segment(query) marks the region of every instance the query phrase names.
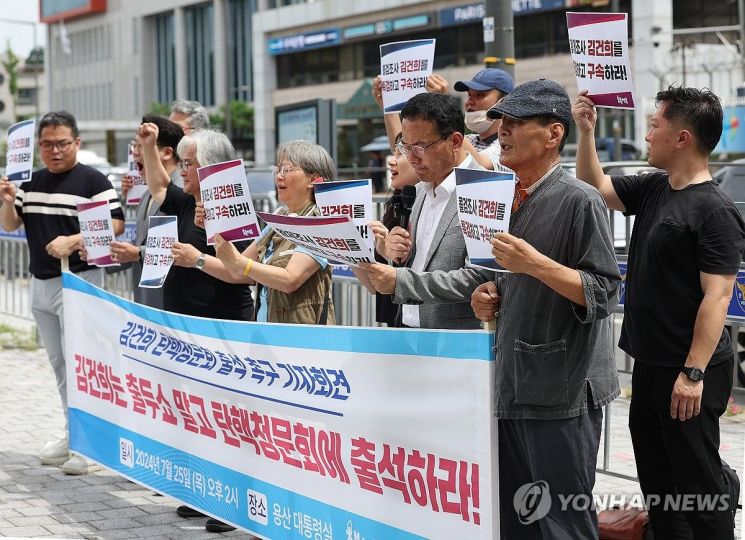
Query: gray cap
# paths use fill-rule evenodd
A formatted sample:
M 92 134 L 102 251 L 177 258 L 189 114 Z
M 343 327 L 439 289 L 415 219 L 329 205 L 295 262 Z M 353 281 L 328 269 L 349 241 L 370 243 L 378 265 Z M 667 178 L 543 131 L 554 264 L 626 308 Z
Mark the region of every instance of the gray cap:
M 488 119 L 496 119 L 506 116 L 518 119 L 522 119 L 540 116 L 552 116 L 557 118 L 563 123 L 568 125 L 572 124 L 571 102 L 565 89 L 556 82 L 546 79 L 533 80 L 517 86 L 514 90 L 487 112 Z

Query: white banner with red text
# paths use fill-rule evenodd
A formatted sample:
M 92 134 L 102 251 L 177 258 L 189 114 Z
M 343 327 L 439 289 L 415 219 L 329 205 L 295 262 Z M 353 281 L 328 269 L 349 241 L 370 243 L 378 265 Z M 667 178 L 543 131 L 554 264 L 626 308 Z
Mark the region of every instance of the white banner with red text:
M 72 274 L 63 273 L 71 449 L 128 478 L 261 537 L 275 539 L 366 539 L 453 538 L 490 539 L 498 536 L 495 422 L 493 418 L 493 334 L 481 331 L 453 331 L 288 325 L 224 321 L 177 315 L 129 302 L 94 286 Z

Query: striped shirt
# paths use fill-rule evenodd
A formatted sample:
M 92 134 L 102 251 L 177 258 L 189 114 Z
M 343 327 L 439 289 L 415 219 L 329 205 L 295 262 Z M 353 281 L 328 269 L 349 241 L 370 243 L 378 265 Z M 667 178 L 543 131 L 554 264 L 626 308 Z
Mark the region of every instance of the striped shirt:
M 59 236 L 68 236 L 80 233 L 76 204 L 83 202 L 108 201 L 113 219 L 123 220 L 124 216 L 118 196 L 111 184 L 105 176 L 91 167 L 77 163 L 73 168 L 64 173 L 57 174 L 49 172 L 46 168 L 34 172 L 30 181 L 24 182 L 16 192 L 16 209 L 24 224 L 30 253 L 29 271 L 37 278 L 46 279 L 61 276 L 61 261 L 46 253 L 46 245 Z M 68 259 L 71 272 L 78 272 L 93 268 L 80 259 L 76 250 Z

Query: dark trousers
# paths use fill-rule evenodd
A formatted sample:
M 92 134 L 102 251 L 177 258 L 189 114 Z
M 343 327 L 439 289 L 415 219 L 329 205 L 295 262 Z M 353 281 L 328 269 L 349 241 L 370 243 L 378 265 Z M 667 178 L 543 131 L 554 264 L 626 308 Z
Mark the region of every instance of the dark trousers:
M 650 521 L 655 540 L 678 539 L 712 540 L 728 540 L 734 537 L 731 515 L 716 498 L 716 505 L 699 505 L 700 496 L 726 495 L 727 490 L 723 477 L 719 448 L 720 442 L 719 417 L 725 412 L 733 381 L 733 360 L 706 369 L 700 414 L 686 421 L 671 418 L 670 411 L 672 388 L 680 372 L 678 368 L 653 366 L 639 362 L 634 364 L 629 422 L 641 490 L 649 503 L 651 498 L 661 497 L 662 502 L 649 508 Z M 693 507 L 675 506 L 676 499 L 682 503 L 693 500 Z M 666 495 L 672 503 L 665 506 Z
M 572 418 L 549 420 L 498 420 L 500 522 L 502 540 L 590 540 L 598 538 L 598 524 L 592 496 L 603 415 L 602 409 L 591 409 L 588 413 Z M 562 498 L 567 501 L 569 496 L 573 502 L 562 508 Z M 533 485 L 526 491 L 526 485 Z

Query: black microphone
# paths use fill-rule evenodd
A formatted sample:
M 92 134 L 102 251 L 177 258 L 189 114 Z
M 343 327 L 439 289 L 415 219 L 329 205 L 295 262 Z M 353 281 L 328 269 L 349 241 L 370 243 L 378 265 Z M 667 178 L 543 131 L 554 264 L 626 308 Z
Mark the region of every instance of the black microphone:
M 400 227 L 406 230 L 408 229 L 410 214 L 416 198 L 416 186 L 408 185 L 403 187 L 402 192 L 396 206 L 394 206 L 394 214 L 396 217 Z

